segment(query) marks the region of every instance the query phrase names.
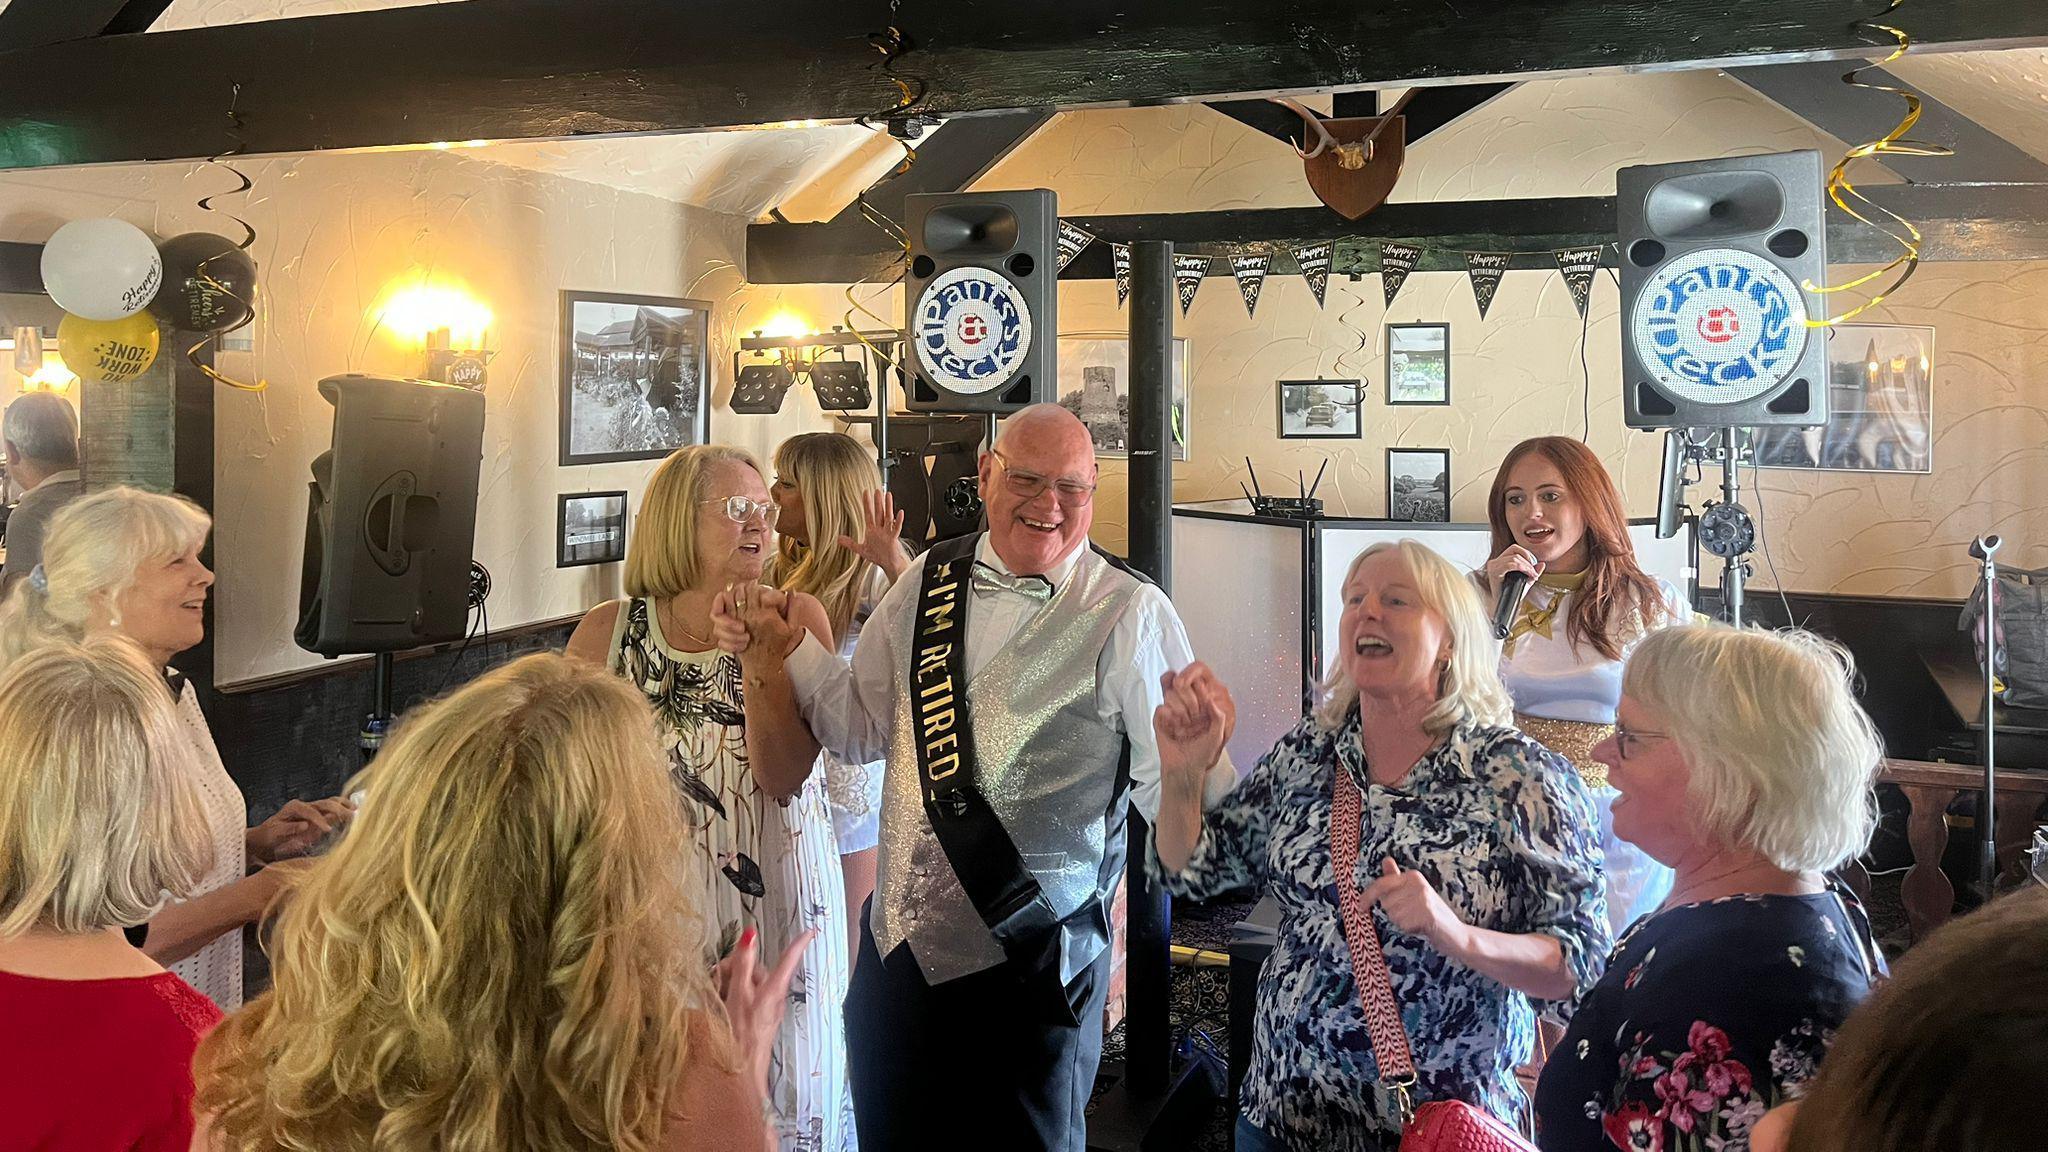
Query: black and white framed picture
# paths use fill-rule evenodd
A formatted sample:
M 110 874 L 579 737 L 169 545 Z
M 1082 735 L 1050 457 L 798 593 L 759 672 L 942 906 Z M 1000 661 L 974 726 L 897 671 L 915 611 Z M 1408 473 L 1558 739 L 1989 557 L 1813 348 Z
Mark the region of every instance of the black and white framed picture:
M 1281 439 L 1362 439 L 1360 407 L 1364 386 L 1360 380 L 1282 380 L 1277 383 L 1278 434 Z
M 707 431 L 709 302 L 674 298 L 565 290 L 561 293 L 559 463 L 564 465 L 661 458 L 679 447 L 706 442 Z
M 622 562 L 625 556 L 627 491 L 603 491 L 558 495 L 557 568 Z
M 1129 445 L 1129 416 L 1128 337 L 1108 333 L 1058 336 L 1057 402 L 1072 411 L 1088 426 L 1097 457 L 1126 458 Z M 1184 461 L 1189 458 L 1189 355 L 1187 338 L 1173 340 L 1172 367 L 1173 425 L 1173 460 Z
M 1933 440 L 1931 394 L 1935 331 L 1933 327 L 1848 323 L 1824 328 L 1828 342 L 1829 421 L 1819 428 L 1765 427 L 1748 432 L 1757 466 L 1773 468 L 1931 473 Z
M 1386 333 L 1386 403 L 1390 405 L 1448 405 L 1450 401 L 1449 324 L 1389 324 Z
M 1388 448 L 1387 453 L 1388 483 L 1388 519 L 1402 521 L 1448 523 L 1451 491 L 1450 450 L 1446 448 Z

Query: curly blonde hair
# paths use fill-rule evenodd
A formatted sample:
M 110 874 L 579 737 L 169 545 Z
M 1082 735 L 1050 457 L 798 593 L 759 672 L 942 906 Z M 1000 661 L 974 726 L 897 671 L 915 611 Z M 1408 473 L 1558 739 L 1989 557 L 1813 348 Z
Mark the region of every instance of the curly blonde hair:
M 333 852 L 308 870 L 279 920 L 272 947 L 275 986 L 213 1032 L 196 1055 L 197 1104 L 227 1149 L 425 1152 L 546 1152 L 653 1149 L 674 1120 L 669 1098 L 687 1059 L 737 1068 L 729 1032 L 689 1024 L 717 1005 L 705 964 L 704 920 L 690 905 L 683 820 L 648 706 L 631 686 L 598 668 L 540 653 L 497 669 L 408 717 L 355 785 L 366 790 L 359 816 Z

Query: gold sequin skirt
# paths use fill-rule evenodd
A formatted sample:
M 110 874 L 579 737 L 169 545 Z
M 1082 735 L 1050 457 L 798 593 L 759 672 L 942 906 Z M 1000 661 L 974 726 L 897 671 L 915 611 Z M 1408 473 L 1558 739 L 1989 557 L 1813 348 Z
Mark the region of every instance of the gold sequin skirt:
M 1592 749 L 1614 732 L 1614 725 L 1608 725 L 1534 717 L 1516 713 L 1515 720 L 1518 727 L 1529 736 L 1564 758 L 1575 767 L 1588 787 L 1597 790 L 1608 787 L 1608 768 L 1592 758 Z

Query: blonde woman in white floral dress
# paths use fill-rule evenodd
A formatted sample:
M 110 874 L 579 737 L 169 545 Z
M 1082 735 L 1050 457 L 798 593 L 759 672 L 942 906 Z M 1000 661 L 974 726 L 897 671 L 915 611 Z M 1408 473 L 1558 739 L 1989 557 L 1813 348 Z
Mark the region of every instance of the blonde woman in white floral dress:
M 757 586 L 770 551 L 772 506 L 759 465 L 741 449 L 707 444 L 680 449 L 658 467 L 643 498 L 626 564 L 627 599 L 602 604 L 586 615 L 569 642 L 568 654 L 603 663 L 645 692 L 670 731 L 673 774 L 694 831 L 693 882 L 701 884 L 717 954 L 707 964 L 727 954 L 746 931 L 759 932 L 763 954 L 776 955 L 806 929 L 818 931 L 791 981 L 789 1009 L 775 1045 L 768 1101 L 784 1152 L 851 1152 L 856 1146 L 845 1066 L 842 1006 L 849 976 L 846 915 L 835 840 L 822 777 L 813 771 L 819 747 L 801 726 L 748 725 L 748 694 L 788 692 L 787 682 L 744 683 L 739 659 L 719 652 L 711 641 L 711 603 L 728 588 Z M 807 596 L 792 603 L 791 616 L 823 639 L 831 635 L 823 608 Z

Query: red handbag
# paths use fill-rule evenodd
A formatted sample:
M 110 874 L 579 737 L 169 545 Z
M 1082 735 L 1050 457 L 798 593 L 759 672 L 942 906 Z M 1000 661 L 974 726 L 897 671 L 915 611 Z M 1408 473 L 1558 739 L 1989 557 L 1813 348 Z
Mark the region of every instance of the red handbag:
M 1382 1086 L 1397 1101 L 1403 1123 L 1399 1152 L 1538 1152 L 1520 1133 L 1488 1112 L 1463 1101 L 1434 1101 L 1412 1106 L 1409 1091 L 1417 1083 L 1410 1047 L 1369 909 L 1364 904 L 1354 875 L 1360 850 L 1362 800 L 1356 784 L 1342 765 L 1337 765 L 1333 787 L 1332 852 L 1342 923 Z

